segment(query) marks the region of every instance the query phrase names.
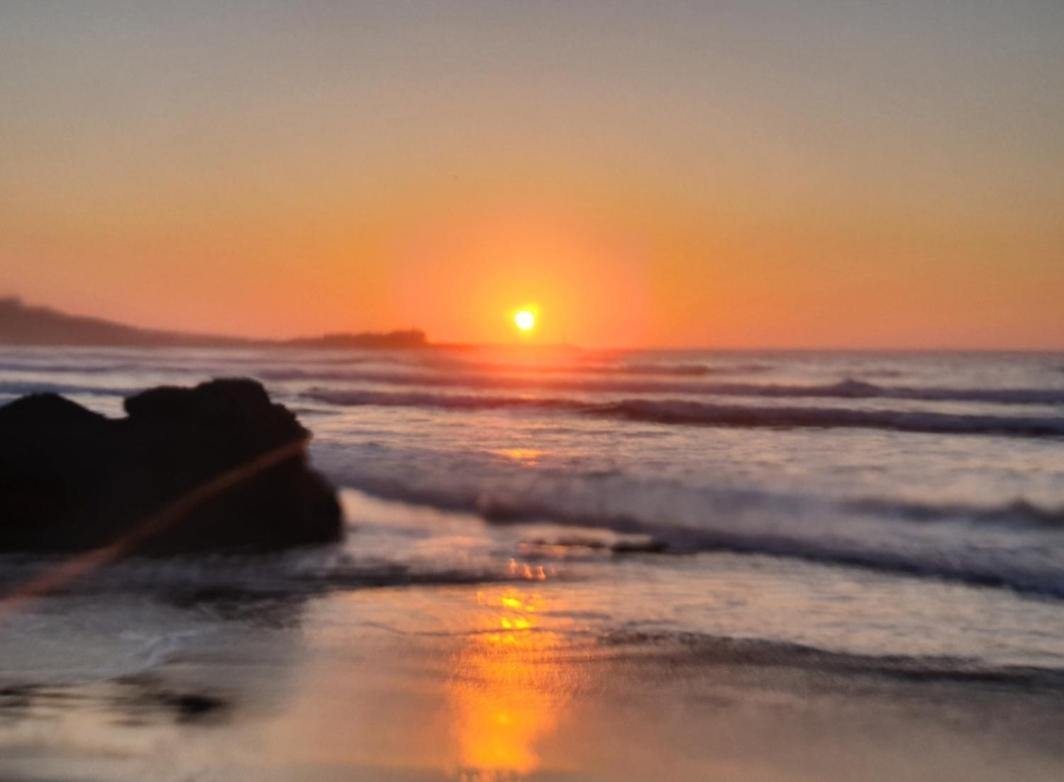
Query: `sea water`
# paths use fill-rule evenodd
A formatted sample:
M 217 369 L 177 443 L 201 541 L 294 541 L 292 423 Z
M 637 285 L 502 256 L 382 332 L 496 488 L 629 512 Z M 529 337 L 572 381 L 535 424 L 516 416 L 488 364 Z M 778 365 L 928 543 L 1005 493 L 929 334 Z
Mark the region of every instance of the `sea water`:
M 216 692 L 230 721 L 197 734 L 205 743 L 192 766 L 177 764 L 168 779 L 225 769 L 219 779 L 266 773 L 208 737 L 235 732 L 259 743 L 271 731 L 327 730 L 329 750 L 301 757 L 289 741 L 269 765 L 280 778 L 461 778 L 647 778 L 658 754 L 668 755 L 676 778 L 823 778 L 825 751 L 842 753 L 852 778 L 993 778 L 986 760 L 972 761 L 981 731 L 1013 749 L 997 772 L 1049 779 L 1064 770 L 1056 736 L 1064 720 L 1064 355 L 1025 353 L 603 352 L 523 347 L 393 351 L 8 349 L 0 353 L 0 402 L 31 392 L 58 392 L 110 416 L 122 414 L 122 397 L 156 384 L 187 384 L 221 376 L 256 377 L 313 432 L 312 461 L 340 488 L 348 530 L 344 544 L 263 558 L 232 555 L 122 562 L 0 617 L 0 684 L 24 699 L 0 711 L 0 739 L 20 774 L 42 768 L 62 779 L 91 766 L 107 778 L 159 770 L 140 741 L 176 741 L 175 735 L 101 727 L 99 715 L 166 712 L 182 726 L 216 710 L 180 689 Z M 863 691 L 886 688 L 891 709 L 935 712 L 919 735 L 935 744 L 921 759 L 877 733 L 910 730 L 913 722 L 878 703 L 862 729 L 839 716 Z M 763 733 L 780 734 L 777 707 L 797 708 L 831 715 L 832 726 L 783 737 L 765 762 Z M 41 717 L 72 721 L 61 744 L 74 765 L 43 761 Z M 9 589 L 56 561 L 10 554 L 0 562 L 1 583 Z M 633 730 L 628 755 L 596 754 L 595 730 Z M 732 738 L 712 751 L 684 732 L 701 726 Z M 81 711 L 61 705 L 71 687 L 94 706 Z M 107 750 L 88 767 L 79 741 Z M 637 685 L 613 691 L 606 669 Z M 565 743 L 576 724 L 586 739 L 577 750 Z M 672 725 L 665 745 L 646 722 Z M 369 720 L 366 699 L 391 703 Z M 248 659 L 234 680 L 232 648 Z M 348 687 L 350 697 L 336 703 L 327 696 Z

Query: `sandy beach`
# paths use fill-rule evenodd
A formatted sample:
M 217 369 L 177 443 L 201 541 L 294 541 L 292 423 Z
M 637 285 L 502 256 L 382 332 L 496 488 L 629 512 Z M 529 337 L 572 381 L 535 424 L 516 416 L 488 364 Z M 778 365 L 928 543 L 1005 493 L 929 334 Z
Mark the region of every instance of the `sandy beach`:
M 184 561 L 134 587 L 152 565 L 128 562 L 66 594 L 45 597 L 1 619 L 0 779 L 9 780 L 411 780 L 814 780 L 995 780 L 1012 774 L 1027 780 L 1055 780 L 1064 772 L 1064 680 L 1058 672 L 1029 665 L 986 665 L 939 655 L 914 658 L 818 650 L 811 646 L 675 629 L 675 605 L 650 614 L 647 608 L 677 586 L 647 578 L 644 553 L 613 566 L 611 589 L 594 577 L 595 561 L 583 569 L 524 563 L 494 583 L 454 584 L 444 572 L 401 586 L 373 586 L 365 563 L 362 582 L 318 582 L 302 591 L 279 579 L 280 563 Z M 743 603 L 731 613 L 749 612 L 760 601 L 759 622 L 789 626 L 797 639 L 806 626 L 798 597 L 772 611 L 770 603 L 782 599 L 779 563 L 708 554 L 690 561 L 714 601 Z M 381 522 L 377 534 L 399 534 L 422 522 L 424 511 L 347 492 L 347 513 Z M 447 529 L 431 546 L 449 547 L 495 532 L 470 515 L 437 512 L 437 525 Z M 289 575 L 335 553 L 309 551 L 282 566 Z

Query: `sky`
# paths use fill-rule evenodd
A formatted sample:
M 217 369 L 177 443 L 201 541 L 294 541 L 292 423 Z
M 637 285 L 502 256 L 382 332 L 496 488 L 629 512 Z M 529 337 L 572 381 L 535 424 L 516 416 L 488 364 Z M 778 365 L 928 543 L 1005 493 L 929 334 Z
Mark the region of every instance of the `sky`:
M 504 342 L 515 338 L 513 309 L 534 304 L 540 316 L 533 340 L 599 346 L 1064 349 L 1064 4 L 1056 0 L 1001 0 L 581 2 L 60 2 L 8 0 L 0 5 L 0 295 L 148 326 L 268 337 L 418 327 L 438 341 Z

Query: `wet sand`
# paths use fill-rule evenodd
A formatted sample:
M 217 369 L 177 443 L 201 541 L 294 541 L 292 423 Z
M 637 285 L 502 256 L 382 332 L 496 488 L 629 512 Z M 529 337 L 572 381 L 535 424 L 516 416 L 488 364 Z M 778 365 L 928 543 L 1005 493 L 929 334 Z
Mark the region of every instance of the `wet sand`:
M 802 658 L 801 654 L 672 633 L 593 633 L 587 615 L 567 605 L 567 585 L 532 581 L 490 585 L 361 589 L 305 599 L 224 597 L 183 604 L 130 595 L 47 598 L 4 628 L 5 683 L 0 691 L 0 780 L 464 780 L 930 780 L 1060 779 L 1064 773 L 1064 684 L 1020 669 L 988 675 L 945 666 L 939 674 L 909 671 L 889 660 Z

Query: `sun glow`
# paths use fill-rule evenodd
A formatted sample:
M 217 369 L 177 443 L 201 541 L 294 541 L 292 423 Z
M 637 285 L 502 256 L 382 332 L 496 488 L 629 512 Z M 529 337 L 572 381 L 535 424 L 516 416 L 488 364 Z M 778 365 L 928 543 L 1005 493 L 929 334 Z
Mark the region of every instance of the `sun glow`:
M 522 332 L 528 333 L 534 329 L 536 324 L 536 314 L 530 309 L 520 309 L 514 313 L 513 320 L 517 328 Z

